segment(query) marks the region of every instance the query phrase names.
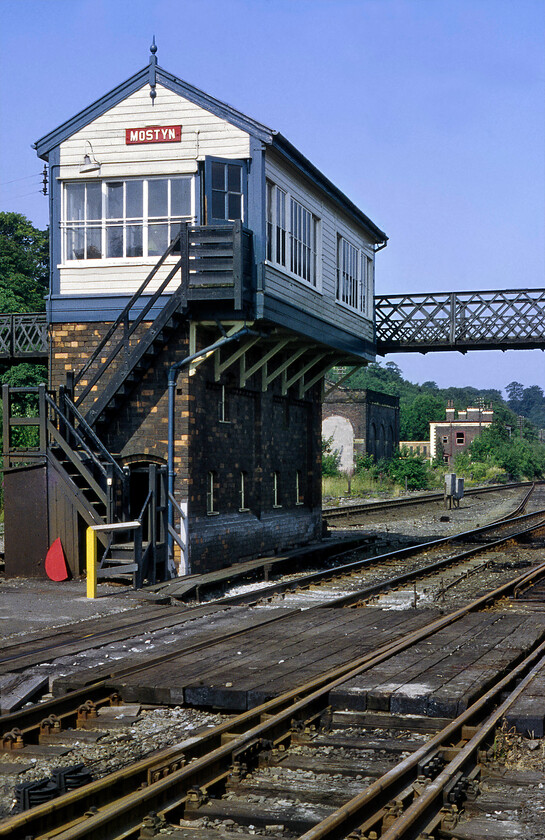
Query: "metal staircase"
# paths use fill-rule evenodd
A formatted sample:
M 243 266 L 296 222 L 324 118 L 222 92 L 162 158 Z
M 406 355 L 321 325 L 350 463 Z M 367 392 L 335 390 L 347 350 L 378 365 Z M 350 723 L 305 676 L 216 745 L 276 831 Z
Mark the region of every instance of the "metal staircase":
M 85 364 L 73 377 L 69 385 L 74 395 L 74 403 L 83 412 L 88 425 L 106 426 L 161 351 L 184 314 L 187 303 L 187 289 L 189 276 L 188 225 L 182 225 L 180 232 L 137 290 Z M 145 327 L 146 320 L 151 320 L 150 314 L 178 272 L 182 272 L 180 281 L 149 327 Z M 153 294 L 143 300 L 149 293 L 150 287 L 166 260 L 178 250 L 180 259 L 168 270 Z
M 135 588 L 140 588 L 146 579 L 150 583 L 167 578 L 167 527 L 166 484 L 161 473 L 162 468 L 151 464 L 147 497 L 137 517 L 129 521 L 129 477 L 106 448 L 74 404 L 64 388 L 60 389 L 58 401 L 41 386 L 33 388 L 14 388 L 4 385 L 3 392 L 4 426 L 4 468 L 34 466 L 39 462 L 47 465 L 49 483 L 54 475 L 73 509 L 81 518 L 86 526 L 102 526 L 96 531 L 102 550 L 97 577 L 130 581 Z M 110 532 L 107 527 L 115 522 L 117 527 Z M 126 524 L 126 528 L 119 528 L 119 523 Z M 54 510 L 50 518 L 55 521 Z
M 4 389 L 4 464 L 43 461 L 61 484 L 72 511 L 76 511 L 87 526 L 98 526 L 96 534 L 104 549 L 98 573 L 99 578 L 130 576 L 135 587 L 140 587 L 146 579 L 150 584 L 169 576 L 167 507 L 165 467 L 148 464 L 148 494 L 136 518 L 131 510 L 129 476 L 104 444 L 102 430 L 107 428 L 163 349 L 187 312 L 188 302 L 195 301 L 228 304 L 238 313 L 246 311 L 253 289 L 251 234 L 237 222 L 232 225 L 201 227 L 182 224 L 178 235 L 158 261 L 80 370 L 71 372 L 56 399 L 42 387 L 31 389 Z M 29 412 L 11 411 L 12 396 L 21 391 L 38 394 L 38 409 Z M 11 431 L 18 424 L 36 427 L 36 446 L 22 447 L 12 440 Z M 50 525 L 53 535 L 60 529 Z

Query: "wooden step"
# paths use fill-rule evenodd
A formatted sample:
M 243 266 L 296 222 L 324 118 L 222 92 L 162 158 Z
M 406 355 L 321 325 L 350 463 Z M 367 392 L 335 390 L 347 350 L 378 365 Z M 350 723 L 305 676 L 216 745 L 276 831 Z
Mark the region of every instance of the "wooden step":
M 132 574 L 138 570 L 138 565 L 135 563 L 129 564 L 125 564 L 103 567 L 97 571 L 97 579 L 119 577 L 126 574 Z

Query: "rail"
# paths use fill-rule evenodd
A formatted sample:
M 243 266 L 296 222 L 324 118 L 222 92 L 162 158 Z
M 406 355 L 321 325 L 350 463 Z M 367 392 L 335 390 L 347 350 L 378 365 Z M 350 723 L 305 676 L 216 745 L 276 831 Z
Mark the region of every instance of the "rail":
M 436 493 L 416 494 L 412 496 L 373 502 L 365 502 L 358 504 L 349 504 L 328 508 L 323 508 L 322 515 L 324 519 L 346 518 L 363 513 L 371 513 L 378 511 L 422 504 L 440 502 L 444 501 L 444 492 Z M 464 496 L 490 493 L 539 485 L 542 482 L 518 482 L 509 484 L 495 485 L 486 487 L 464 488 Z
M 140 826 L 152 811 L 175 817 L 180 807 L 189 800 L 191 789 L 215 787 L 225 782 L 239 762 L 255 763 L 260 753 L 291 742 L 299 724 L 310 726 L 316 723 L 327 710 L 330 692 L 342 684 L 450 625 L 468 613 L 485 607 L 495 600 L 509 593 L 528 576 L 522 574 L 451 613 L 409 633 L 400 640 L 385 643 L 375 650 L 334 669 L 327 671 L 263 704 L 227 720 L 202 735 L 173 746 L 83 787 L 0 822 L 0 835 L 14 838 L 62 833 L 65 840 L 94 840 L 99 836 L 136 836 Z M 414 781 L 420 761 L 436 753 L 438 747 L 464 739 L 462 727 L 471 724 L 483 724 L 485 738 L 508 707 L 505 703 L 489 716 L 490 707 L 520 678 L 533 678 L 528 672 L 544 654 L 545 646 L 543 642 L 527 657 L 432 739 L 377 780 L 336 814 L 352 820 L 370 817 L 369 804 L 389 800 L 410 781 Z M 342 824 L 331 815 L 318 828 L 337 828 Z M 314 835 L 319 838 L 346 836 L 325 833 Z M 471 749 L 475 748 L 476 738 L 470 738 Z M 507 699 L 514 703 L 515 692 Z

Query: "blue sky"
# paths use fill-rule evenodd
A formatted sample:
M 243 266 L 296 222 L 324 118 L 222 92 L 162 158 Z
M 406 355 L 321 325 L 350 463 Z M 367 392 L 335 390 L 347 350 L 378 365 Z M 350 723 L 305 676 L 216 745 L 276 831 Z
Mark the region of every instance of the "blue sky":
M 30 144 L 147 64 L 152 34 L 156 35 L 159 63 L 171 72 L 283 133 L 390 236 L 389 246 L 377 256 L 377 293 L 545 287 L 545 3 L 541 0 L 329 0 L 126 0 L 0 0 L 1 27 L 0 168 L 0 209 L 25 213 L 39 228 L 47 224 L 47 200 L 39 194 L 41 166 Z M 412 381 L 502 388 L 513 380 L 544 386 L 545 357 L 539 350 L 390 356 Z

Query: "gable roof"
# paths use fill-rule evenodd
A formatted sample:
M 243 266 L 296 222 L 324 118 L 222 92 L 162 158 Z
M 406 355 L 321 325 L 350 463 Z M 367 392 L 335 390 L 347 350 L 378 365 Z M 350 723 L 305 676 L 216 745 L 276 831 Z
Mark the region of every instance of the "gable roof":
M 377 243 L 387 243 L 388 237 L 359 208 L 303 155 L 280 133 L 249 117 L 227 104 L 213 97 L 166 71 L 151 60 L 148 65 L 86 108 L 37 141 L 34 146 L 40 158 L 47 160 L 49 152 L 65 140 L 141 88 L 146 84 L 157 83 L 237 127 L 264 143 L 271 146 L 286 160 L 293 165 L 324 192 L 350 216 L 359 224 L 364 226 Z

